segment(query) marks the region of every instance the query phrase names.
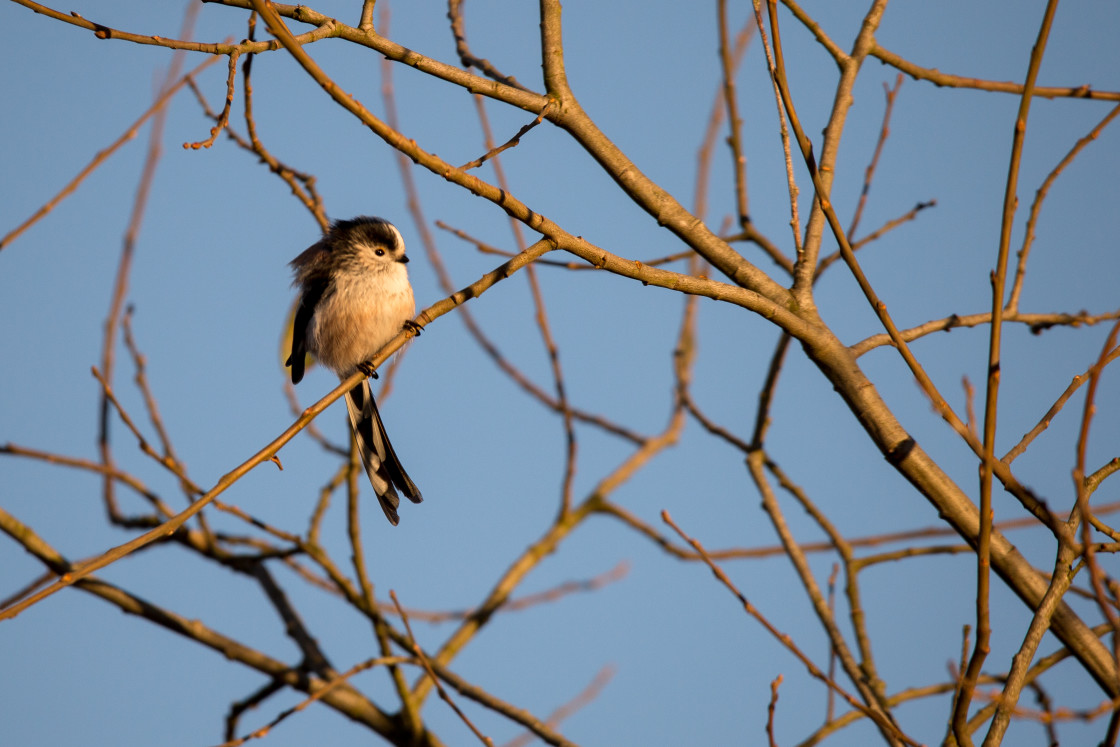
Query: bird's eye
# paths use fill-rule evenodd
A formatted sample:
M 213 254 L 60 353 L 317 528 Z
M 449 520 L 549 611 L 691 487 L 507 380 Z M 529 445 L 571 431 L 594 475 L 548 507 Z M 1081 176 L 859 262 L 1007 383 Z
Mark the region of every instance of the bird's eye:
M 385 250 L 381 248 L 377 248 L 376 250 L 375 248 L 375 254 L 380 257 L 385 255 Z

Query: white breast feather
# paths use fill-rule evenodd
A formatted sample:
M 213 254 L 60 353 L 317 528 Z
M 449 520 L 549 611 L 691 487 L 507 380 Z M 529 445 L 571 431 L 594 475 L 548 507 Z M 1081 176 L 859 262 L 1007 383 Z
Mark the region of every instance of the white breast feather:
M 332 295 L 320 301 L 309 329 L 309 348 L 321 363 L 342 377 L 355 372 L 357 364 L 368 360 L 402 329 L 402 325 L 415 314 L 414 298 L 407 277 L 407 271 L 403 264 L 393 262 L 374 271 L 337 280 Z M 332 336 L 328 339 L 323 336 L 328 329 Z

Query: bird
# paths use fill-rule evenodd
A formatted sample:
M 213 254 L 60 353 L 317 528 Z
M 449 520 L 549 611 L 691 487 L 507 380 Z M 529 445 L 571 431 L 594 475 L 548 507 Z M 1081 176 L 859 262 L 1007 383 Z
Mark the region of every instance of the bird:
M 408 275 L 404 241 L 398 229 L 388 221 L 378 217 L 360 216 L 333 222 L 324 236 L 289 263 L 294 275 L 293 286 L 298 288 L 299 298 L 294 318 L 291 353 L 285 365 L 290 367 L 293 385 L 302 381 L 308 352 L 343 381 L 358 371 L 377 377 L 369 362 L 374 354 L 410 323 L 416 307 Z M 384 513 L 393 526 L 398 525 L 399 491 L 413 503 L 421 503 L 423 496 L 402 465 L 388 437 L 367 378 L 346 393 L 345 399 L 354 436 L 366 471 Z

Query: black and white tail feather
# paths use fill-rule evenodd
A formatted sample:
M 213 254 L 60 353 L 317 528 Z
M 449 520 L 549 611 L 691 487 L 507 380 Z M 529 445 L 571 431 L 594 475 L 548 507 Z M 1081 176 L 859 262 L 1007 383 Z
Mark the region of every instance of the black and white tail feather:
M 416 309 L 408 278 L 404 242 L 397 228 L 381 218 L 362 217 L 334 223 L 324 238 L 290 262 L 301 295 L 294 321 L 291 354 L 286 363 L 291 369 L 292 383 L 299 383 L 304 374 L 305 356 L 309 353 L 344 380 L 360 369 L 410 320 Z M 388 438 L 367 379 L 344 396 L 361 459 L 385 515 L 393 526 L 398 524 L 399 490 L 411 501 L 419 504 L 423 497 L 402 466 Z
M 405 471 L 390 442 L 367 379 L 347 393 L 345 398 L 354 434 L 365 469 L 387 519 L 395 526 L 399 523 L 399 497 L 394 485 L 413 503 L 422 503 L 421 493 Z

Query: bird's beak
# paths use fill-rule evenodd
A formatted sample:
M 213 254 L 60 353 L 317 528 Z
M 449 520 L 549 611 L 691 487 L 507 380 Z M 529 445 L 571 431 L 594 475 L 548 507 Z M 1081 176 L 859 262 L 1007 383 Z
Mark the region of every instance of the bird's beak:
M 409 259 L 406 255 L 402 255 L 397 261 L 401 263 L 405 263 L 406 265 L 409 261 Z

